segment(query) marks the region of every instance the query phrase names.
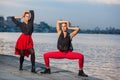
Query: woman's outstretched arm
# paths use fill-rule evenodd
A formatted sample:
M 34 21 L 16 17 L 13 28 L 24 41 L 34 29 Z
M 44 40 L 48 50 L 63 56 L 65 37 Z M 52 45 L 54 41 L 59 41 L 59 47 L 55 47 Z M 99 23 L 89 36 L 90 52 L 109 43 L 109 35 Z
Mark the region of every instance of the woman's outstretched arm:
M 71 39 L 79 32 L 80 28 L 78 27 L 68 27 L 69 30 L 74 30 L 72 31 L 74 32 L 70 33 L 70 37 Z
M 24 16 L 25 11 L 24 13 L 23 11 L 22 15 L 18 16 L 14 16 L 13 15 L 12 20 L 16 25 L 20 26 L 21 22 L 20 22 L 17 20 L 15 19 L 19 18 L 23 18 Z

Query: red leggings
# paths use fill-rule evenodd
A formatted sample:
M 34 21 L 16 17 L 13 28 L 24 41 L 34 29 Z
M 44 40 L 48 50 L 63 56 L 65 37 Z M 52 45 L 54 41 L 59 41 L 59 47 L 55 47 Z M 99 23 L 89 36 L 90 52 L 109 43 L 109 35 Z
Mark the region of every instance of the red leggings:
M 66 52 L 55 51 L 53 52 L 48 52 L 44 54 L 44 60 L 46 67 L 49 67 L 49 58 L 61 59 L 65 58 L 70 59 L 78 59 L 79 61 L 78 60 L 79 68 L 80 69 L 82 69 L 83 68 L 84 56 L 83 54 L 75 52 L 70 51 Z

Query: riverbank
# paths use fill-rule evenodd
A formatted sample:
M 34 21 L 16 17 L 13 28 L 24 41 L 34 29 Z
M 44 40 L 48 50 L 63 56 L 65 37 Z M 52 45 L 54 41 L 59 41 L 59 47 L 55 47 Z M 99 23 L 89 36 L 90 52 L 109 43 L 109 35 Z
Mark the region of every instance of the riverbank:
M 31 70 L 31 66 L 30 61 L 25 60 L 24 64 L 23 71 L 19 71 L 18 68 L 19 62 L 19 58 L 14 56 L 6 55 L 4 55 L 0 54 L 0 80 L 102 80 L 100 79 L 99 79 L 91 77 L 84 78 L 80 77 L 77 76 L 77 74 L 70 71 L 64 70 L 54 67 L 51 68 L 52 72 L 52 74 L 45 74 L 47 75 L 39 74 L 41 73 L 39 72 L 44 70 L 44 65 L 40 63 L 36 63 L 36 69 L 37 73 L 35 74 L 36 73 L 31 73 L 30 70 Z
M 95 34 L 78 34 L 72 41 L 74 49 L 75 52 L 79 52 L 83 53 L 85 58 L 84 63 L 84 72 L 90 76 L 90 79 L 88 80 L 119 80 L 120 78 L 120 53 L 120 44 L 119 46 L 120 40 L 120 36 L 118 35 L 113 35 Z M 57 42 L 57 34 L 52 33 L 46 34 L 48 33 L 33 33 L 32 37 L 33 37 L 34 42 L 34 46 L 36 57 L 36 63 L 40 64 L 44 64 L 43 54 L 46 52 L 50 51 L 54 51 L 58 49 L 56 48 Z M 19 56 L 14 55 L 14 48 L 16 41 L 20 34 L 21 33 L 0 33 L 0 54 L 3 55 L 17 57 L 19 58 Z M 50 65 L 58 69 L 55 70 L 58 72 L 60 72 L 60 74 L 64 74 L 64 71 L 66 71 L 69 73 L 65 74 L 73 77 L 73 73 L 76 77 L 78 73 L 78 60 L 61 59 L 50 59 Z M 43 69 L 44 68 L 37 67 L 38 71 L 42 71 Z M 19 66 L 14 66 L 17 68 L 13 68 L 19 72 L 18 67 Z M 25 60 L 30 61 L 30 58 L 26 58 L 25 56 Z M 5 67 L 1 66 L 0 67 L 3 71 Z M 27 73 L 30 74 L 30 68 L 28 69 Z M 59 73 L 57 74 L 57 73 L 52 75 L 52 77 L 54 76 L 53 75 L 58 75 L 59 77 Z M 17 60 L 17 65 L 19 64 L 19 60 Z M 30 67 L 31 63 L 29 61 L 29 67 Z M 25 69 L 26 67 L 27 66 L 25 62 Z M 9 64 L 12 64 L 10 61 Z M 54 69 L 51 70 L 54 72 Z M 55 80 L 57 78 L 53 78 Z M 13 60 L 14 58 L 10 59 Z M 9 69 L 9 68 L 10 67 L 6 68 Z M 8 73 L 11 74 L 11 72 Z M 24 73 L 25 72 L 21 73 L 24 74 Z M 23 74 L 22 78 L 24 76 Z M 5 62 L 7 61 L 6 59 Z M 2 63 L 0 64 L 1 65 L 2 65 Z M 3 67 L 3 69 L 1 68 L 2 67 Z M 50 79 L 48 80 L 51 80 L 51 78 Z M 6 64 L 5 66 L 7 66 Z M 51 75 L 49 75 L 50 77 Z

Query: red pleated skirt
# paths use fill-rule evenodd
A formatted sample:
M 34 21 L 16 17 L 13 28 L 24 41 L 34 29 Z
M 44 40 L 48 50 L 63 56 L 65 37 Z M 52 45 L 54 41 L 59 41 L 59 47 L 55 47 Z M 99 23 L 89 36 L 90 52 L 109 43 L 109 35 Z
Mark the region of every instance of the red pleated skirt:
M 29 35 L 24 34 L 22 33 L 18 39 L 16 43 L 15 49 L 15 53 L 16 55 L 20 55 L 20 50 L 24 50 L 24 55 L 28 57 L 29 57 L 29 54 L 28 49 L 33 48 L 33 41 L 31 36 Z

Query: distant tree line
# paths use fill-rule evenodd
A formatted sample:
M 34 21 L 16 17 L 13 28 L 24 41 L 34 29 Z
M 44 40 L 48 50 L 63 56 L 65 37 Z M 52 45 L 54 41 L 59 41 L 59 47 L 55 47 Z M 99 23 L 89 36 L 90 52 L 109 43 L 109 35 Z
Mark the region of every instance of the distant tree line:
M 11 19 L 11 17 L 7 17 L 7 21 L 6 19 L 5 21 L 3 16 L 0 16 L 0 32 L 20 32 L 20 30 L 19 26 L 15 25 Z M 111 27 L 107 27 L 104 29 L 100 29 L 100 27 L 96 27 L 93 29 L 82 29 L 78 32 L 80 33 L 84 33 L 97 34 L 120 34 L 120 29 L 116 29 L 116 28 L 109 26 Z M 34 23 L 34 32 L 35 32 L 38 33 L 36 32 L 45 33 L 56 33 L 56 28 L 51 26 L 45 22 L 43 21 L 42 21 L 38 24 Z M 18 21 L 21 21 L 19 18 Z M 71 33 L 71 30 L 70 31 Z
M 82 30 L 78 33 L 89 33 L 93 34 L 91 33 L 96 34 L 120 34 L 120 29 L 116 29 L 116 28 L 109 26 L 111 27 L 106 27 L 105 29 L 101 29 L 98 27 L 95 28 L 91 30 L 91 29 Z

